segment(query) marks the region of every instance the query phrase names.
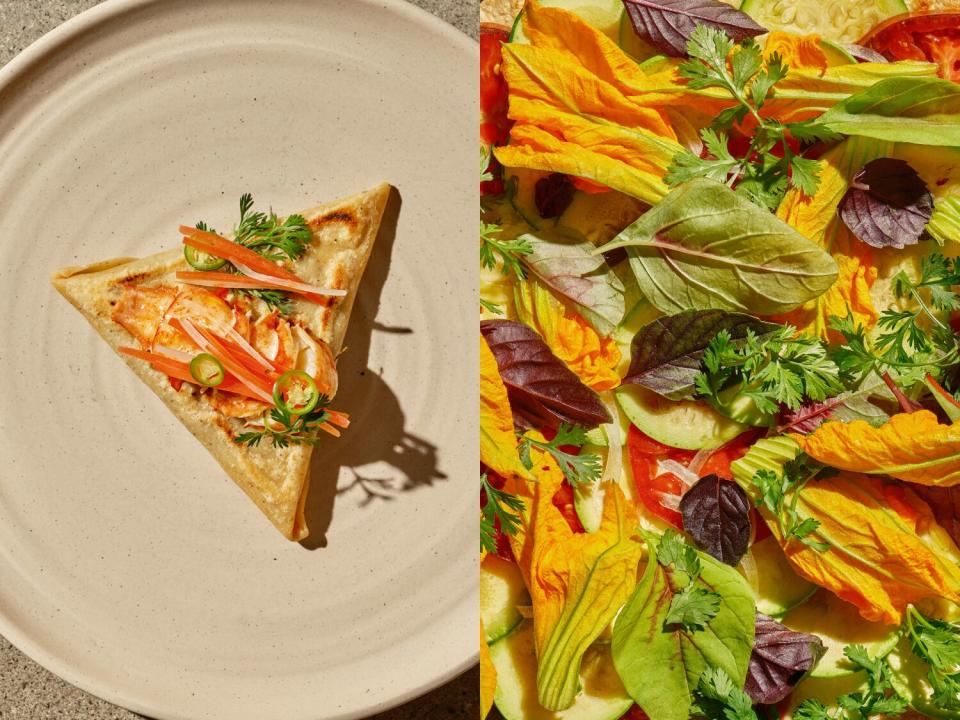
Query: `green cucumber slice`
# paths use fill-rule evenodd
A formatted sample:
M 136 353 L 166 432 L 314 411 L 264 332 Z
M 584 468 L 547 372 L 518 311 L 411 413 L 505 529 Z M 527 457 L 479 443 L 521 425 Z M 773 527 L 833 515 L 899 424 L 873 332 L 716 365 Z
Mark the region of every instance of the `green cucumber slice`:
M 811 597 L 817 591 L 817 586 L 796 574 L 792 568 L 776 538 L 771 536 L 753 544 L 742 560 L 738 569 L 745 577 L 753 590 L 757 599 L 757 611 L 775 618 L 781 618 L 785 613 Z
M 840 599 L 828 591 L 821 589 L 807 601 L 791 610 L 783 617 L 782 622 L 792 630 L 814 634 L 821 638 L 826 648 L 826 652 L 809 676 L 820 678 L 837 678 L 858 672 L 843 654 L 844 647 L 853 644 L 863 644 L 872 657 L 884 657 L 893 650 L 899 639 L 899 633 L 896 627 L 868 621 L 862 618 L 855 606 Z
M 653 439 L 672 447 L 691 450 L 708 449 L 719 447 L 743 432 L 746 426 L 724 417 L 706 404 L 695 401 L 670 401 L 640 386 L 626 385 L 616 389 L 615 394 L 618 404 L 631 423 Z
M 497 686 L 494 700 L 505 720 L 619 720 L 633 705 L 617 674 L 607 644 L 594 644 L 585 653 L 581 666 L 581 690 L 571 708 L 557 712 L 546 710 L 539 705 L 536 685 L 537 669 L 532 622 L 526 621 L 508 635 L 490 647 L 490 656 L 497 673 Z
M 944 709 L 932 702 L 933 691 L 927 676 L 929 667 L 911 651 L 908 639 L 903 637 L 894 650 L 887 658 L 892 671 L 891 682 L 898 693 L 909 702 L 911 708 L 926 717 L 955 719 L 960 718 L 960 711 Z
M 660 53 L 657 49 L 642 39 L 637 35 L 629 18 L 628 14 L 625 9 L 621 15 L 618 37 L 618 44 L 623 51 L 639 62 L 641 62 Z
M 826 4 L 818 0 L 743 0 L 740 9 L 748 14 L 761 25 L 769 30 L 781 30 L 803 35 L 816 34 L 834 41 L 843 42 L 855 42 L 882 20 L 907 11 L 907 7 L 902 0 L 835 0 Z
M 520 571 L 517 565 L 495 555 L 487 555 L 482 562 L 480 572 L 480 614 L 488 644 L 493 643 L 506 636 L 523 621 L 517 606 L 529 605 L 531 601 Z

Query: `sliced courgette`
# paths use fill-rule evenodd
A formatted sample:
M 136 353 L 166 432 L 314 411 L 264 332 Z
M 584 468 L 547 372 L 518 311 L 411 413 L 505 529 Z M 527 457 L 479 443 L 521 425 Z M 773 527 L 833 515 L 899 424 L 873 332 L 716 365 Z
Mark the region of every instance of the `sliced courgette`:
M 481 618 L 488 643 L 493 643 L 504 637 L 520 624 L 523 619 L 517 607 L 530 604 L 530 598 L 518 566 L 495 555 L 487 555 L 482 562 L 480 572 L 480 610 Z
M 908 639 L 905 637 L 900 639 L 895 649 L 887 658 L 892 671 L 891 682 L 898 693 L 909 702 L 911 708 L 926 717 L 954 719 L 960 718 L 960 711 L 944 709 L 932 701 L 933 690 L 928 678 L 929 666 L 920 659 L 911 651 Z
M 723 416 L 704 403 L 693 401 L 670 401 L 638 385 L 625 385 L 617 389 L 615 393 L 618 404 L 630 422 L 647 435 L 655 440 L 671 447 L 694 450 L 715 448 L 721 446 L 746 430 L 745 426 Z
M 775 537 L 770 536 L 753 544 L 742 560 L 738 569 L 744 575 L 754 592 L 757 599 L 757 611 L 777 619 L 809 598 L 816 592 L 817 586 L 796 574 Z
M 853 644 L 864 645 L 871 657 L 884 657 L 893 650 L 900 638 L 897 627 L 863 620 L 855 606 L 840 599 L 828 591 L 821 589 L 808 600 L 791 610 L 783 617 L 782 622 L 792 630 L 814 634 L 822 640 L 826 648 L 826 652 L 810 675 L 817 678 L 835 678 L 853 674 L 858 671 L 843 654 L 844 647 Z
M 612 662 L 609 644 L 594 644 L 585 653 L 581 666 L 581 690 L 571 708 L 557 712 L 545 710 L 539 703 L 536 683 L 537 669 L 532 622 L 526 621 L 505 637 L 490 647 L 491 659 L 497 672 L 497 686 L 494 700 L 505 720 L 618 720 L 632 707 L 633 701 L 627 694 Z
M 740 9 L 747 13 L 762 26 L 770 30 L 781 30 L 803 35 L 815 34 L 830 40 L 840 42 L 855 42 L 882 20 L 904 12 L 908 9 L 902 0 L 834 0 L 826 4 L 819 0 L 743 0 Z

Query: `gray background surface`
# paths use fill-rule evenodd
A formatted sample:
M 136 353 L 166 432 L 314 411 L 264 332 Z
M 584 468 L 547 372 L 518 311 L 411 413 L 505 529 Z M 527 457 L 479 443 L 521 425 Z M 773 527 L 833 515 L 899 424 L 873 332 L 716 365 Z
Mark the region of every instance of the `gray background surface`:
M 0 719 L 47 720 L 136 720 L 141 717 L 92 696 L 56 677 L 26 657 L 0 636 Z M 0 0 L 0 66 L 4 65 L 36 39 L 78 13 L 97 4 L 100 0 Z M 375 716 L 369 720 L 466 720 L 478 717 L 478 671 L 473 669 L 450 683 L 402 707 Z M 445 20 L 472 37 L 478 38 L 478 4 L 476 0 L 411 0 L 416 4 Z

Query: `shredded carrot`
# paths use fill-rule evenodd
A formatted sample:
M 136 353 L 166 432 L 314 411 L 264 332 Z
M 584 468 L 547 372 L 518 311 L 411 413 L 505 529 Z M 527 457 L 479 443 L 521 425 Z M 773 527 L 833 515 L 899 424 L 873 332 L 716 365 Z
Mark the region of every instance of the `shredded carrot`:
M 119 347 L 118 352 L 148 362 L 156 369 L 171 378 L 192 383 L 197 383 L 190 372 L 188 364 L 154 353 L 144 351 L 130 347 Z M 239 395 L 253 399 L 262 400 L 259 396 L 255 395 L 234 377 L 225 373 L 224 381 L 216 389 L 221 391 Z

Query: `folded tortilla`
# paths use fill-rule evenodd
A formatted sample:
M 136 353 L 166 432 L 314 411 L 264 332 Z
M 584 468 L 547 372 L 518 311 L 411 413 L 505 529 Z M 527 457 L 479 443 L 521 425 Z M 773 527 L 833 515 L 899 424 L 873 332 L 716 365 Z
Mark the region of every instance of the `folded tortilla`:
M 185 388 L 174 390 L 166 375 L 140 360 L 121 354 L 125 362 L 204 445 L 239 487 L 248 495 L 286 538 L 297 542 L 308 535 L 304 509 L 308 492 L 311 445 L 296 445 L 277 449 L 267 442 L 253 448 L 233 442 L 243 423 L 220 414 L 204 399 Z M 308 284 L 348 291 L 344 297 L 328 297 L 325 303 L 316 303 L 294 296 L 292 317 L 300 321 L 316 339 L 325 341 L 335 356 L 340 352 L 361 278 L 370 256 L 391 187 L 383 184 L 363 193 L 301 212 L 313 232 L 313 239 L 302 258 L 290 264 L 289 269 Z M 138 344 L 132 335 L 110 316 L 126 285 L 178 285 L 173 273 L 188 269 L 182 247 L 140 259 L 122 258 L 58 270 L 51 279 L 55 288 L 83 314 L 112 348 Z

